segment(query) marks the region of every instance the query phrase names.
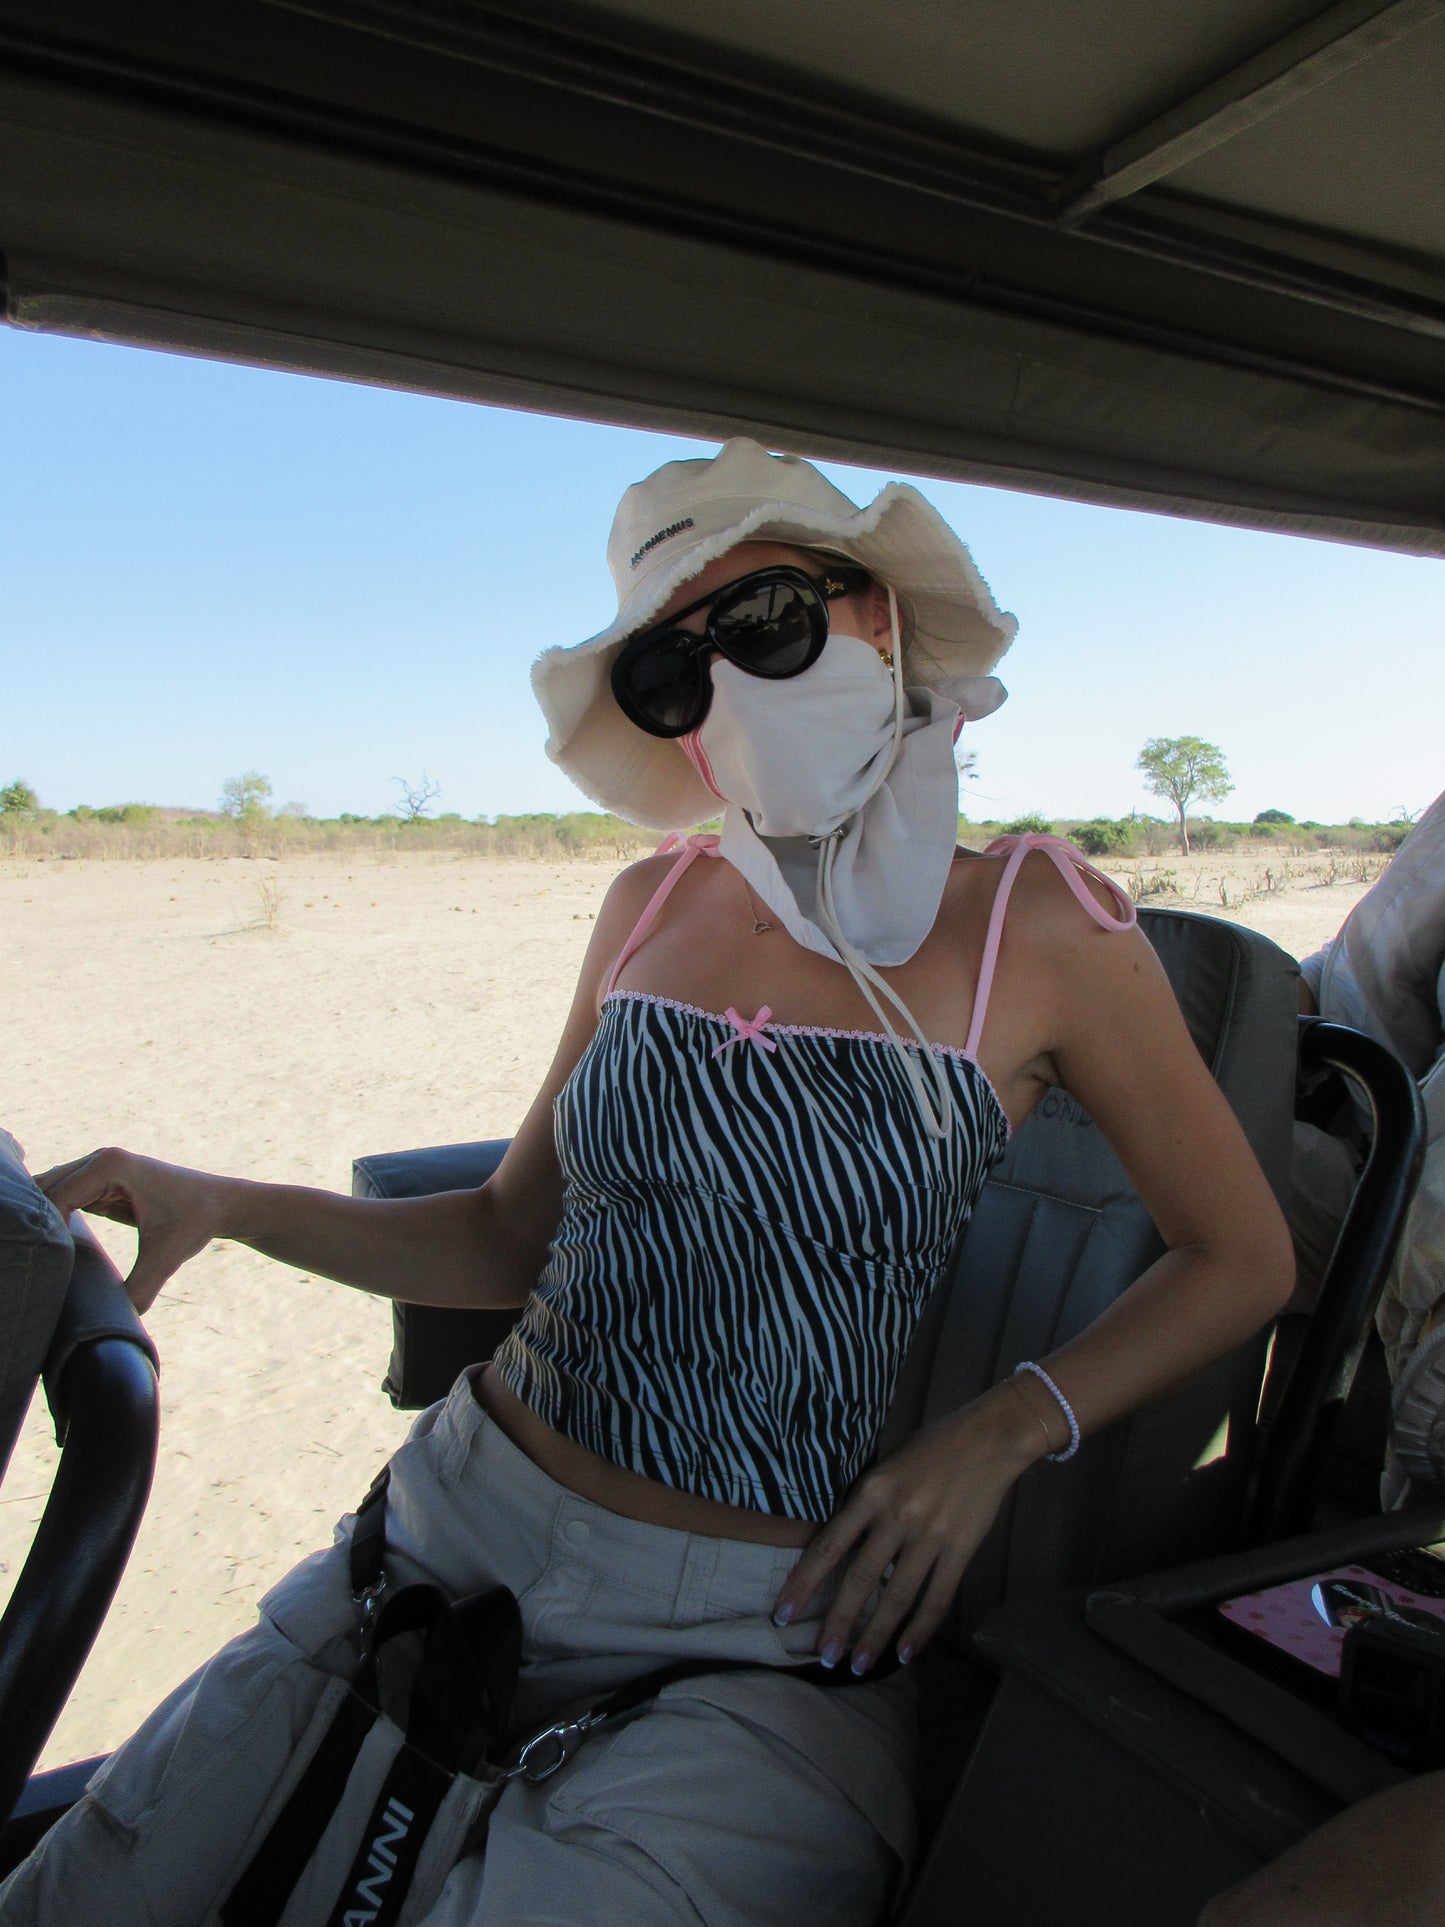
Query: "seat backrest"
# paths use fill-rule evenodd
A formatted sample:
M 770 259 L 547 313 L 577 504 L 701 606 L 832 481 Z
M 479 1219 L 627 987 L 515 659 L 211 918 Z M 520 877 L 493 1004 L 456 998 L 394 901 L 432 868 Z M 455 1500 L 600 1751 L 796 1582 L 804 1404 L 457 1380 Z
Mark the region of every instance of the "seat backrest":
M 944 1415 L 1006 1377 L 1021 1359 L 1042 1357 L 1090 1325 L 1163 1250 L 1162 1241 L 1110 1147 L 1077 1102 L 1056 1089 L 1015 1135 L 978 1201 L 939 1310 L 931 1358 L 912 1357 L 903 1397 L 925 1421 Z M 1006 1599 L 1154 1568 L 1236 1544 L 1243 1514 L 1267 1335 L 1260 1334 L 1157 1404 L 1088 1441 L 1070 1464 L 1036 1466 L 1019 1484 L 967 1572 L 956 1610 L 955 1634 L 963 1638 L 983 1614 Z M 1267 938 L 1215 919 L 1178 911 L 1145 910 L 1139 921 L 1165 967 L 1191 1034 L 1236 1113 L 1281 1204 L 1286 1204 L 1295 1081 L 1297 964 Z
M 4 1474 L 57 1323 L 71 1275 L 74 1253 L 70 1235 L 60 1215 L 27 1174 L 17 1142 L 0 1130 L 0 1478 Z

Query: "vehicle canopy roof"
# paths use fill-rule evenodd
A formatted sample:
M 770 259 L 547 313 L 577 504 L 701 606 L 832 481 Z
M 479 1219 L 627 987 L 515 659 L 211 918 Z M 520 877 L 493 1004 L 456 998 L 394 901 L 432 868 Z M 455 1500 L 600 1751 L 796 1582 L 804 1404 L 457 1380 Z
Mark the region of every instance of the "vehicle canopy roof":
M 0 0 L 0 241 L 10 322 L 718 438 L 741 431 L 798 453 L 1439 554 L 1445 541 L 1445 0 L 1176 0 L 1166 8 L 1136 0 L 788 0 L 610 0 L 610 5 L 400 0 L 230 0 L 223 9 L 163 0 Z

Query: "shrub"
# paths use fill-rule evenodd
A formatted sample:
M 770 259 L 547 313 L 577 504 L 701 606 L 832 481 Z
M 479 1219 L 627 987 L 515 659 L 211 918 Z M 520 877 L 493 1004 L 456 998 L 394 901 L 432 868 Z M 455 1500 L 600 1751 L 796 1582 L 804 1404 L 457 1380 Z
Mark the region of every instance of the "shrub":
M 1036 813 L 1030 813 L 1002 826 L 1001 834 L 1008 835 L 1038 834 L 1051 835 L 1055 833 L 1055 824 Z
M 101 822 L 137 826 L 157 821 L 161 813 L 157 807 L 134 803 L 103 807 L 93 812 L 94 820 Z
M 1258 813 L 1253 820 L 1255 825 L 1293 825 L 1295 820 L 1291 814 L 1275 808 L 1269 808 Z
M 1190 830 L 1191 846 L 1201 850 L 1217 850 L 1233 846 L 1239 840 L 1234 826 L 1218 823 L 1209 818 L 1203 818 L 1192 824 Z
M 33 788 L 19 778 L 0 788 L 0 816 L 16 820 L 27 820 L 33 817 L 39 808 L 39 799 Z
M 1132 818 L 1114 819 L 1096 818 L 1076 826 L 1069 837 L 1083 853 L 1090 856 L 1102 856 L 1129 852 L 1133 848 L 1135 836 L 1135 822 Z

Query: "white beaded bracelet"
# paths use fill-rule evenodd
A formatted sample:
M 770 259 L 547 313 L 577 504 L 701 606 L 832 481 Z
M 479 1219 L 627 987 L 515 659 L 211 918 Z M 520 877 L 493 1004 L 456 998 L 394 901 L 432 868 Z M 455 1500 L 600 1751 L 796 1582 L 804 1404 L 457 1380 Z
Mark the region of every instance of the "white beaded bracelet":
M 1070 1438 L 1067 1448 L 1057 1452 L 1050 1452 L 1045 1455 L 1048 1462 L 1063 1463 L 1072 1458 L 1078 1451 L 1081 1441 L 1080 1429 L 1074 1412 L 1069 1402 L 1047 1371 L 1035 1361 L 1022 1361 L 1015 1367 L 1013 1377 L 1027 1371 L 1039 1378 L 1058 1403 L 1068 1423 Z

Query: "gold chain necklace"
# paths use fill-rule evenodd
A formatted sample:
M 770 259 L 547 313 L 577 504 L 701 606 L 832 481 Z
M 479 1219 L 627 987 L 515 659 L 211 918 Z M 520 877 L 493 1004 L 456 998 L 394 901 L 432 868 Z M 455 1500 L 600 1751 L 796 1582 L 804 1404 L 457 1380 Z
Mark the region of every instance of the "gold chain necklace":
M 752 931 L 754 935 L 761 935 L 771 931 L 775 927 L 769 920 L 756 914 L 754 903 L 754 894 L 746 879 L 738 872 L 739 880 L 743 887 L 747 898 L 749 911 L 752 918 Z

